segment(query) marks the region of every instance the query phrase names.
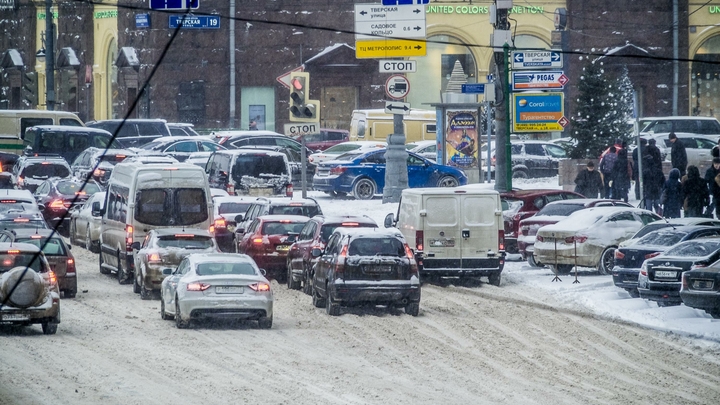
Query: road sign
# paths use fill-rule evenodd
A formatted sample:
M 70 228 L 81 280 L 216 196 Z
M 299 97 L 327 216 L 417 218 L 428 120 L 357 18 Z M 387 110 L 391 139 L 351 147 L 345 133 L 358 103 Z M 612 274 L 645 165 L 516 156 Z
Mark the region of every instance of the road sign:
M 424 7 L 386 7 L 376 4 L 355 4 L 355 40 L 379 40 L 385 37 L 398 38 L 426 38 L 426 15 Z
M 136 28 L 149 28 L 150 26 L 150 19 L 149 14 L 145 13 L 143 14 L 136 14 L 135 17 L 136 24 Z
M 569 80 L 568 77 L 563 74 L 563 71 L 523 71 L 519 72 L 512 72 L 513 78 L 512 82 L 513 84 L 512 90 L 545 89 L 562 89 Z
M 481 94 L 485 92 L 485 84 L 483 83 L 476 83 L 472 84 L 463 84 L 461 85 L 462 91 L 461 89 L 462 93 L 479 94 Z
M 569 120 L 564 116 L 559 119 L 561 120 L 558 120 L 558 124 L 559 124 L 564 128 L 569 124 Z
M 385 85 L 385 91 L 387 96 L 395 100 L 399 100 L 405 98 L 408 94 L 410 90 L 410 86 L 409 82 L 405 76 L 399 75 L 393 75 L 388 78 Z
M 410 104 L 406 103 L 389 101 L 385 101 L 385 112 L 389 114 L 397 114 L 410 115 Z
M 412 60 L 408 61 L 398 60 L 379 60 L 379 72 L 384 73 L 399 73 L 416 72 L 417 65 L 416 61 Z
M 277 81 L 285 87 L 289 89 L 290 89 L 290 79 L 291 73 L 296 72 L 300 72 L 304 71 L 304 66 L 300 66 L 296 68 L 281 75 L 276 78 Z
M 220 17 L 215 15 L 211 16 L 189 15 L 169 15 L 169 28 L 177 28 L 182 22 L 182 29 L 220 29 Z
M 384 5 L 404 5 L 423 4 L 429 4 L 429 0 L 383 0 L 382 3 Z
M 150 9 L 157 10 L 180 10 L 195 9 L 199 8 L 199 0 L 150 0 Z
M 290 136 L 295 136 L 314 133 L 319 133 L 319 123 L 297 123 L 295 124 L 284 124 L 284 134 Z
M 518 132 L 541 132 L 562 131 L 564 127 L 560 122 L 564 117 L 563 98 L 563 93 L 513 93 L 514 116 L 513 125 L 513 131 Z
M 425 56 L 427 51 L 426 43 L 424 41 L 404 40 L 370 40 L 366 41 L 356 41 L 356 58 L 361 59 L 366 58 L 410 57 L 417 56 Z
M 559 51 L 512 51 L 512 69 L 530 69 L 542 67 L 553 68 L 561 68 L 563 65 L 561 55 Z

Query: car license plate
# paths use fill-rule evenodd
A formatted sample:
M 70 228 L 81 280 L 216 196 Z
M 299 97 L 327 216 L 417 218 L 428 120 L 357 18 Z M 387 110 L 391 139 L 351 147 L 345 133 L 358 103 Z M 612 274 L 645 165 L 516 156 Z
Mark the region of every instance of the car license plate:
M 243 287 L 241 286 L 216 286 L 215 292 L 219 294 L 238 294 L 243 293 Z
M 290 249 L 290 245 L 278 245 L 276 248 L 277 251 L 288 251 Z
M 373 265 L 369 266 L 365 266 L 365 271 L 368 273 L 387 273 L 392 271 L 393 267 L 394 266 L 388 265 Z
M 453 238 L 447 238 L 443 239 L 429 239 L 429 246 L 432 247 L 454 247 L 455 245 L 455 239 Z
M 677 272 L 675 271 L 655 271 L 655 277 L 658 278 L 676 278 L 677 276 Z
M 0 315 L 0 320 L 5 321 L 24 321 L 29 320 L 29 315 L 23 314 L 4 314 Z
M 714 281 L 712 280 L 694 280 L 693 283 L 693 289 L 704 290 L 708 290 L 712 289 L 714 285 Z

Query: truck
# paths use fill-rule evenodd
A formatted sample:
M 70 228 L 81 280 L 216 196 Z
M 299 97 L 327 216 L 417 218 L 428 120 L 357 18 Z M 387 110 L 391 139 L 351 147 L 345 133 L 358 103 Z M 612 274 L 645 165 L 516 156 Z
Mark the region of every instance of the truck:
M 365 109 L 363 110 L 354 110 L 352 116 L 350 126 L 350 141 L 387 141 L 387 137 L 394 132 L 394 114 L 387 114 L 384 109 Z M 436 112 L 431 110 L 418 110 L 412 109 L 409 114 L 403 116 L 403 125 L 406 138 L 406 143 L 424 140 L 436 140 L 437 133 Z

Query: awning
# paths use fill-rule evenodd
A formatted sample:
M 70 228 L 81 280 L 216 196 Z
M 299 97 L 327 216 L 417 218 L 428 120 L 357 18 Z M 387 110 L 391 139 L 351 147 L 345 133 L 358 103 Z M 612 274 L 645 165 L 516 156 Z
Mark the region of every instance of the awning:
M 15 49 L 9 49 L 2 53 L 2 58 L 0 61 L 0 67 L 5 68 L 23 68 L 24 65 L 21 54 Z

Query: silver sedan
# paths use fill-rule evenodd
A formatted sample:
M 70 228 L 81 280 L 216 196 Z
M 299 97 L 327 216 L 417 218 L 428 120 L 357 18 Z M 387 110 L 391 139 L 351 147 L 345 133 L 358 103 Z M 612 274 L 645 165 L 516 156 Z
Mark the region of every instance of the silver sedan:
M 209 319 L 244 319 L 257 320 L 260 328 L 267 329 L 272 328 L 274 298 L 269 282 L 264 276 L 262 271 L 248 255 L 239 254 L 208 253 L 210 254 L 192 254 L 184 258 L 175 270 L 167 268 L 162 271 L 167 276 L 161 284 L 161 319 L 175 319 L 177 328 L 187 328 L 192 320 Z

